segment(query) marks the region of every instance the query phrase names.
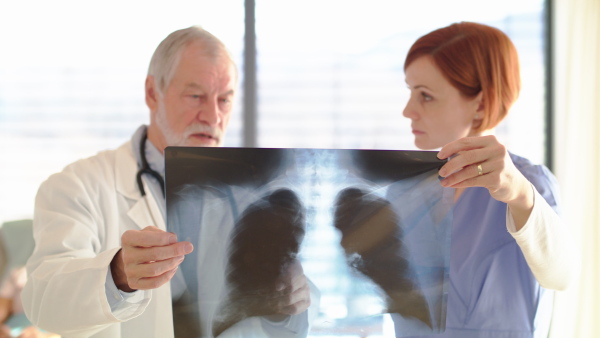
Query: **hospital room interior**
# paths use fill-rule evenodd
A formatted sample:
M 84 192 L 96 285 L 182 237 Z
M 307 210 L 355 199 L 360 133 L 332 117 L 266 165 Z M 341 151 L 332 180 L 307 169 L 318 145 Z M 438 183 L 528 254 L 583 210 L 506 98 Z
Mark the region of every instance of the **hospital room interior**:
M 0 2 L 0 259 L 0 285 L 10 279 L 13 272 L 24 266 L 35 245 L 32 234 L 34 202 L 40 183 L 72 162 L 118 146 L 129 140 L 139 125 L 149 123 L 148 108 L 144 100 L 144 84 L 151 55 L 162 39 L 175 30 L 198 24 L 224 41 L 238 67 L 239 85 L 224 147 L 415 150 L 410 120 L 402 114 L 411 93 L 405 80 L 404 61 L 412 42 L 432 30 L 461 21 L 478 22 L 498 28 L 508 35 L 518 50 L 522 84 L 520 94 L 505 121 L 494 132 L 511 152 L 548 167 L 558 180 L 563 221 L 575 239 L 580 260 L 577 276 L 566 290 L 555 292 L 549 337 L 600 337 L 600 140 L 600 0 L 458 0 L 404 1 L 382 0 L 360 1 L 334 0 L 279 1 L 273 0 L 235 0 L 119 1 L 33 0 Z

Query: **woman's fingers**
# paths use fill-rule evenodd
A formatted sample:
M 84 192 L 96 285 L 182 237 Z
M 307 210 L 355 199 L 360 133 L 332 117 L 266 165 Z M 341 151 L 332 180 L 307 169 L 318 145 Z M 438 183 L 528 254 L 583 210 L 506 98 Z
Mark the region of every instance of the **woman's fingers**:
M 463 188 L 477 186 L 488 188 L 490 192 L 495 191 L 501 188 L 503 184 L 510 184 L 504 179 L 510 176 L 505 173 L 507 166 L 506 161 L 511 161 L 505 147 L 493 136 L 484 136 L 482 137 L 473 137 L 461 139 L 453 142 L 444 147 L 440 152 L 440 158 L 454 152 L 452 157 L 448 161 L 440 170 L 439 175 L 445 178 L 440 182 L 444 187 Z
M 455 173 L 443 179 L 440 183 L 445 187 L 449 187 L 460 188 L 472 186 L 480 186 L 488 188 L 491 188 L 497 184 L 499 175 L 496 174 L 501 171 L 502 163 L 496 160 L 497 161 L 488 161 L 470 165 Z M 477 167 L 480 166 L 481 170 Z
M 454 155 L 462 151 L 466 151 L 485 147 L 485 146 L 495 142 L 497 143 L 497 139 L 492 135 L 486 135 L 488 136 L 468 137 L 462 138 L 449 143 L 442 148 L 439 152 L 437 156 L 441 159 L 445 159 Z
M 468 169 L 468 167 L 475 165 L 475 171 L 476 169 L 476 165 L 484 162 L 490 160 L 490 155 L 486 148 L 473 149 L 475 150 L 463 151 L 459 152 L 456 156 L 452 157 L 439 171 L 439 175 L 443 177 L 447 177 L 464 169 Z M 477 174 L 477 171 L 474 172 Z
M 463 138 L 450 143 L 442 148 L 437 156 L 442 159 L 450 158 L 446 164 L 440 169 L 439 175 L 445 178 L 441 182 L 442 186 L 454 188 L 482 187 L 487 188 L 493 198 L 501 202 L 510 203 L 519 200 L 526 200 L 527 205 L 531 204 L 530 187 L 527 180 L 514 165 L 506 147 L 499 142 L 493 135 L 486 136 Z

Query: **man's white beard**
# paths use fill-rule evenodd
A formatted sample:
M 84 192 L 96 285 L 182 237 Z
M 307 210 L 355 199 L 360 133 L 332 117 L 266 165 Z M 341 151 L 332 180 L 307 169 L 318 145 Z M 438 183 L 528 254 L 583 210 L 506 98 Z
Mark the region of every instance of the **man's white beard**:
M 167 120 L 166 114 L 167 116 L 166 110 L 162 101 L 160 100 L 156 114 L 156 122 L 164 137 L 167 146 L 193 146 L 194 144 L 189 143 L 189 135 L 201 133 L 209 134 L 218 139 L 218 143 L 217 146 L 221 146 L 223 141 L 223 135 L 222 131 L 203 124 L 194 124 L 187 126 L 183 133 L 179 134 L 171 129 Z

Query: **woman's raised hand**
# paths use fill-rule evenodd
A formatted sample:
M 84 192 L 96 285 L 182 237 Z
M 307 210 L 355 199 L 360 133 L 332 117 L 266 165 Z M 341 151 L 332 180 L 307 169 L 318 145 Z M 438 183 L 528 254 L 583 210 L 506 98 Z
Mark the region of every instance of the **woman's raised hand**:
M 459 188 L 476 187 L 482 187 L 487 188 L 494 199 L 508 204 L 513 209 L 527 211 L 527 217 L 533 206 L 533 191 L 530 183 L 514 165 L 505 146 L 500 143 L 494 135 L 467 137 L 452 142 L 444 146 L 438 154 L 438 158 L 443 159 L 449 158 L 448 162 L 440 169 L 439 175 L 445 178 L 440 183 L 445 187 Z

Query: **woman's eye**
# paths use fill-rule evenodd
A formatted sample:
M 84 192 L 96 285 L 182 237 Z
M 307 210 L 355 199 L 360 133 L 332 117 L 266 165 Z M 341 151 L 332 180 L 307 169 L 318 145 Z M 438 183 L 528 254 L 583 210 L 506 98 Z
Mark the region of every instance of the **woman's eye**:
M 422 91 L 421 95 L 423 99 L 423 100 L 427 102 L 432 100 L 433 98 L 429 95 L 423 92 Z

